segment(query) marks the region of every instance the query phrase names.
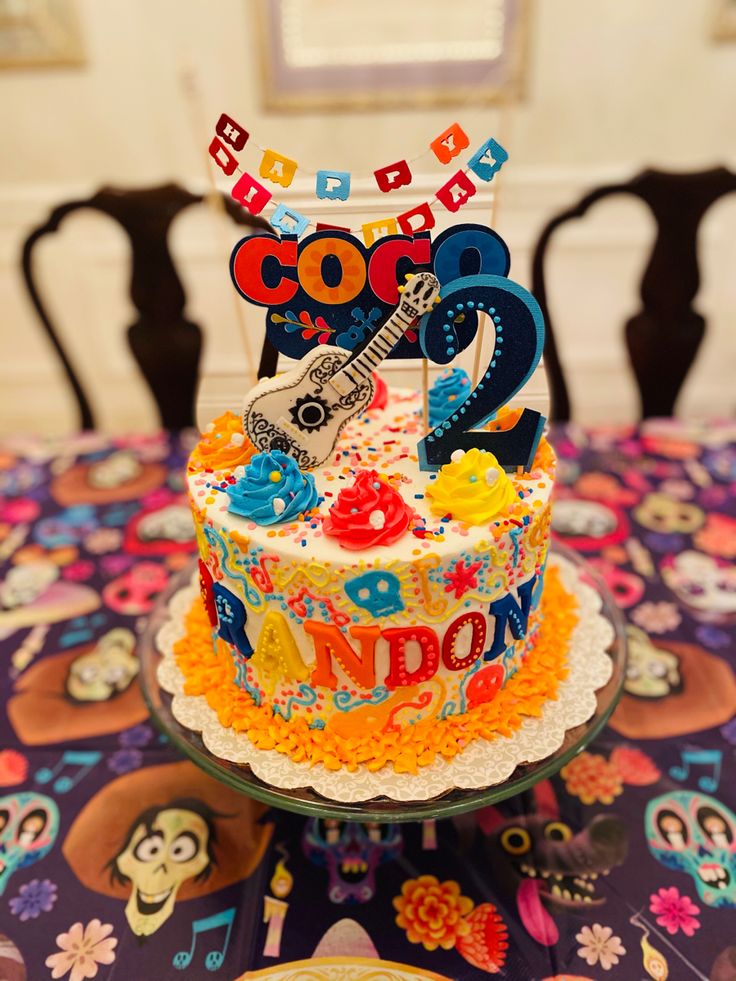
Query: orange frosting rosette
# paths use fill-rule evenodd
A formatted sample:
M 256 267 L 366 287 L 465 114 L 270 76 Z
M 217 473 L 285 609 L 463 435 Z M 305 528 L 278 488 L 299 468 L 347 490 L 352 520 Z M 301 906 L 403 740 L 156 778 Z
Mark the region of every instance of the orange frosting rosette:
M 194 473 L 206 469 L 214 471 L 233 470 L 238 466 L 246 465 L 257 450 L 243 431 L 241 418 L 228 410 L 216 419 L 202 436 L 189 458 L 188 473 Z

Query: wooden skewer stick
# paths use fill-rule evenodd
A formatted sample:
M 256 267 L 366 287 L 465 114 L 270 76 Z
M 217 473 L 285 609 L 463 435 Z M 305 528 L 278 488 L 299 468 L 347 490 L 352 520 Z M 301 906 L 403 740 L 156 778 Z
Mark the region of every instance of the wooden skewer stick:
M 486 325 L 486 313 L 479 313 L 479 321 L 475 344 L 474 358 L 472 376 L 472 384 L 473 388 L 477 386 L 480 369 L 480 364 Z M 510 119 L 510 112 L 508 103 L 505 99 L 501 105 L 499 125 L 499 142 L 506 148 Z M 494 229 L 497 215 L 500 185 L 502 177 L 502 169 L 494 175 L 490 215 L 490 227 Z
M 429 417 L 429 383 L 428 358 L 422 358 L 422 384 L 423 406 L 423 411 L 425 426 L 425 430 L 428 434 L 431 428 Z
M 220 219 L 228 218 L 224 201 L 217 187 L 212 158 L 207 150 L 210 140 L 201 101 L 199 86 L 195 70 L 190 65 L 181 68 L 181 85 L 188 108 L 193 137 L 198 147 L 202 148 L 206 173 L 210 190 L 205 197 L 205 203 L 209 205 L 218 218 L 217 225 L 220 244 L 229 262 L 231 248 L 225 232 L 224 222 Z M 236 319 L 245 356 L 250 385 L 254 387 L 258 380 L 257 371 L 246 322 L 243 301 L 234 289 L 230 290 Z

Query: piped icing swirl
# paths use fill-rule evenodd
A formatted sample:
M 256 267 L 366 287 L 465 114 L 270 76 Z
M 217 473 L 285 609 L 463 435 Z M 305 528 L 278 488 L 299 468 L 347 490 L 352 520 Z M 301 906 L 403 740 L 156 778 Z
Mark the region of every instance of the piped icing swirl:
M 429 421 L 432 428 L 436 427 L 453 413 L 467 398 L 471 391 L 470 377 L 462 368 L 450 368 L 440 374 L 429 391 Z
M 225 470 L 233 470 L 237 467 L 246 465 L 255 453 L 255 448 L 249 439 L 244 435 L 241 418 L 228 410 L 213 421 L 201 438 L 190 456 L 188 468 L 191 473 L 206 469 L 214 471 Z
M 386 408 L 388 401 L 388 386 L 378 372 L 374 371 L 372 374 L 372 378 L 374 385 L 374 395 L 366 411 L 381 410 Z
M 426 488 L 426 496 L 431 499 L 431 509 L 433 513 L 443 516 L 447 514 L 470 525 L 486 524 L 506 510 L 511 504 L 518 500 L 515 488 L 493 454 L 473 447 L 468 451 L 456 450 L 452 455 L 452 462 L 441 466 L 437 479 Z
M 360 550 L 379 545 L 390 545 L 403 536 L 409 526 L 414 510 L 406 504 L 401 496 L 385 479 L 381 479 L 375 470 L 361 470 L 356 474 L 354 482 L 340 492 L 323 523 L 323 532 L 337 539 L 340 546 L 350 550 Z
M 250 519 L 260 525 L 268 525 L 293 521 L 317 505 L 320 500 L 312 474 L 302 472 L 293 458 L 278 450 L 254 455 L 235 484 L 226 489 L 230 500 L 228 511 Z

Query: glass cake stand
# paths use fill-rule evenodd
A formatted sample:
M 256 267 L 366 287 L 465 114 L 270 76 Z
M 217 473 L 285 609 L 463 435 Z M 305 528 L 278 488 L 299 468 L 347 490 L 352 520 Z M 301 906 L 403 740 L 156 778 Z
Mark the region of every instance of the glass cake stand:
M 175 593 L 189 584 L 196 562 L 181 570 L 158 599 L 139 644 L 141 667 L 140 678 L 144 697 L 154 722 L 173 744 L 203 770 L 236 790 L 275 807 L 307 815 L 347 820 L 389 822 L 415 821 L 447 817 L 495 803 L 528 790 L 540 781 L 555 774 L 590 742 L 604 727 L 615 708 L 622 691 L 626 658 L 626 638 L 623 619 L 609 591 L 598 574 L 573 551 L 554 542 L 551 548 L 581 570 L 587 583 L 595 588 L 602 600 L 601 614 L 612 623 L 615 638 L 608 652 L 613 664 L 611 679 L 596 693 L 597 708 L 588 721 L 567 731 L 562 744 L 556 752 L 541 761 L 518 766 L 508 780 L 482 789 L 453 789 L 433 799 L 407 802 L 378 797 L 367 802 L 343 803 L 325 798 L 310 788 L 282 789 L 268 784 L 255 776 L 248 765 L 233 763 L 213 755 L 204 744 L 200 734 L 180 724 L 171 711 L 172 696 L 159 686 L 157 668 L 161 657 L 156 644 L 157 633 L 169 617 L 168 604 Z

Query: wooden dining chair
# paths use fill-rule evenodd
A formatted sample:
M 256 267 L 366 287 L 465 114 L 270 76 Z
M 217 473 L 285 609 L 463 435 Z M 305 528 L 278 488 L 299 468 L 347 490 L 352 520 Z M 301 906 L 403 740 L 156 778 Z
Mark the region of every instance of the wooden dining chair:
M 95 421 L 89 400 L 41 297 L 34 273 L 34 248 L 43 237 L 57 231 L 66 216 L 83 209 L 90 209 L 103 213 L 118 222 L 128 236 L 131 252 L 130 295 L 139 317 L 127 330 L 127 339 L 134 358 L 156 402 L 162 427 L 177 430 L 194 424 L 194 402 L 202 344 L 202 331 L 199 325 L 186 318 L 186 296 L 169 248 L 168 235 L 172 223 L 182 211 L 205 200 L 203 195 L 193 193 L 173 183 L 150 188 L 129 190 L 105 186 L 90 198 L 66 202 L 54 208 L 47 220 L 29 234 L 22 248 L 22 272 L 30 297 L 49 340 L 58 354 L 78 405 L 80 424 L 83 429 L 94 429 Z M 224 208 L 233 221 L 257 231 L 271 229 L 265 220 L 251 215 L 227 195 L 221 195 Z
M 705 319 L 691 307 L 700 282 L 697 252 L 697 236 L 700 223 L 707 210 L 721 197 L 736 190 L 736 175 L 722 166 L 709 170 L 691 173 L 670 173 L 649 169 L 625 183 L 603 186 L 587 194 L 575 205 L 550 220 L 540 235 L 533 257 L 532 290 L 542 309 L 547 329 L 544 354 L 551 395 L 551 418 L 556 421 L 569 421 L 571 412 L 568 390 L 559 356 L 547 298 L 545 263 L 548 247 L 555 231 L 566 222 L 584 216 L 594 204 L 611 195 L 628 194 L 637 197 L 649 207 L 656 221 L 657 235 L 640 286 L 642 309 L 627 321 L 625 328 L 626 346 L 639 391 L 642 417 L 672 416 L 676 400 L 705 333 Z

